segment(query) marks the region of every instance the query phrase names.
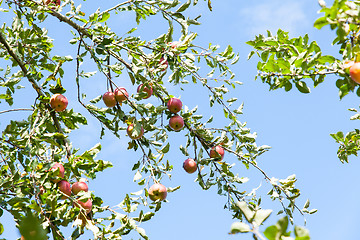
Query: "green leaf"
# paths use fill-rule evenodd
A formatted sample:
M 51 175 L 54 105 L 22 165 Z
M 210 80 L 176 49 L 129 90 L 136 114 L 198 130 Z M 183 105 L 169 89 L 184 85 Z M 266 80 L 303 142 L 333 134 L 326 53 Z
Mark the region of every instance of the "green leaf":
M 327 17 L 320 17 L 322 18 L 318 18 L 314 23 L 314 27 L 318 29 L 320 29 L 325 26 L 329 24 Z
M 305 82 L 303 81 L 298 81 L 300 82 L 296 82 L 295 84 L 298 90 L 302 93 L 310 93 L 310 88 L 308 87 L 307 86 Z
M 310 237 L 309 232 L 306 228 L 299 226 L 295 226 L 294 230 L 296 238 L 294 239 L 297 240 L 310 240 Z
M 234 222 L 231 226 L 231 234 L 242 233 L 250 232 L 251 230 L 250 226 L 248 224 L 241 222 Z
M 273 210 L 269 209 L 263 210 L 264 209 L 259 209 L 261 210 L 256 211 L 255 217 L 254 219 L 255 223 L 259 226 L 269 217 Z
M 102 14 L 99 20 L 99 22 L 104 22 L 110 18 L 110 13 L 106 12 L 103 14 Z
M 190 5 L 191 4 L 191 0 L 188 0 L 188 1 L 180 6 L 176 11 L 177 12 L 182 12 L 186 10 Z
M 168 142 L 167 145 L 160 150 L 161 152 L 165 154 L 165 153 L 169 152 L 170 146 L 170 145 Z
M 264 235 L 270 240 L 279 240 L 275 237 L 278 235 L 279 229 L 274 225 L 267 227 L 265 231 L 264 230 Z
M 243 201 L 240 201 L 235 204 L 240 208 L 241 212 L 242 212 L 249 223 L 251 223 L 254 216 L 255 212 L 253 211 L 249 208 L 247 203 Z

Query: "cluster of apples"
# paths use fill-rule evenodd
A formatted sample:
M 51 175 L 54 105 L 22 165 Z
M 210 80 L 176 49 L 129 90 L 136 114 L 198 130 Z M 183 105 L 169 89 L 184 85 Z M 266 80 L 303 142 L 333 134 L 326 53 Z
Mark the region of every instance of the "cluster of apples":
M 60 180 L 63 179 L 65 174 L 65 170 L 62 164 L 57 162 L 49 169 L 52 171 L 59 171 L 58 177 L 57 175 L 55 179 L 52 179 L 53 183 L 57 183 L 59 189 L 64 195 L 61 199 L 66 199 L 71 196 L 71 192 L 75 195 L 82 191 L 87 192 L 88 190 L 88 185 L 84 182 L 81 181 L 73 183 L 72 186 L 68 181 L 64 180 Z M 77 207 L 81 207 L 85 210 L 87 214 L 91 212 L 92 208 L 92 201 L 90 198 L 85 202 L 83 202 L 79 200 L 77 200 L 75 204 Z
M 169 125 L 172 130 L 177 131 L 181 130 L 184 126 L 184 121 L 182 117 L 176 114 L 182 109 L 182 103 L 180 99 L 176 98 L 170 98 L 167 103 L 167 107 L 170 112 L 175 114 L 177 115 L 172 116 L 169 121 Z
M 106 92 L 103 96 L 103 100 L 106 106 L 109 107 L 114 107 L 118 101 L 119 105 L 129 97 L 129 95 L 124 87 L 117 87 L 114 92 Z
M 210 151 L 210 157 L 218 160 L 222 160 L 224 158 L 224 154 L 225 154 L 224 148 L 219 145 L 212 147 Z M 189 158 L 185 160 L 183 164 L 183 167 L 186 172 L 190 174 L 194 173 L 197 169 L 197 164 L 195 160 L 191 158 Z

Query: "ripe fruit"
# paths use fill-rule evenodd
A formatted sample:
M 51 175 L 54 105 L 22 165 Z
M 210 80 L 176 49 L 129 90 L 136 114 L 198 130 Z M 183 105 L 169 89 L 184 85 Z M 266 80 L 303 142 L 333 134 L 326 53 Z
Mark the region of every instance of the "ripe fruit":
M 68 105 L 68 101 L 66 97 L 61 94 L 54 94 L 50 99 L 50 104 L 51 108 L 55 109 L 56 112 L 60 112 L 66 109 L 67 105 Z
M 360 84 L 360 62 L 357 62 L 353 64 L 350 68 L 349 73 L 350 71 L 350 75 L 352 79 L 352 80 L 359 84 Z
M 137 89 L 138 94 L 139 92 L 143 92 L 147 93 L 147 96 L 143 98 L 145 99 L 150 98 L 153 92 L 153 91 L 152 87 L 148 87 L 143 85 L 144 84 L 140 84 Z
M 134 125 L 135 124 L 130 124 L 127 129 L 127 133 L 130 138 L 134 140 L 138 139 L 142 137 L 144 133 L 144 129 L 141 125 L 140 133 L 138 128 L 137 130 Z
M 210 157 L 213 158 L 220 158 L 221 156 L 221 161 L 224 157 L 224 153 L 225 155 L 224 149 L 220 146 L 219 145 L 212 147 L 212 149 L 210 151 Z
M 129 95 L 124 87 L 118 87 L 114 92 L 116 100 L 120 103 L 126 100 L 129 96 Z
M 175 131 L 181 130 L 182 129 L 184 125 L 184 121 L 182 117 L 178 115 L 174 115 L 176 116 L 171 117 L 169 121 L 169 124 L 170 128 L 174 130 Z
M 169 64 L 167 60 L 162 57 L 161 56 L 159 64 L 159 68 L 163 71 L 165 71 L 168 67 Z
M 189 158 L 185 160 L 183 164 L 183 167 L 186 172 L 190 174 L 195 172 L 197 169 L 197 164 L 195 160 L 190 158 Z
M 168 108 L 170 112 L 175 113 L 179 112 L 180 111 L 182 107 L 182 103 L 180 99 L 176 98 L 171 98 L 167 103 L 167 108 Z
M 109 107 L 114 107 L 116 104 L 115 94 L 112 92 L 106 92 L 103 96 L 103 100 L 106 106 Z
M 45 0 L 45 5 L 54 4 L 57 6 L 60 6 L 61 2 L 61 0 Z
M 167 197 L 167 190 L 165 186 L 159 183 L 155 183 L 150 187 L 148 191 L 150 199 L 153 201 L 159 200 L 162 201 Z
M 81 191 L 87 192 L 88 190 L 88 185 L 84 182 L 77 182 L 73 183 L 73 184 L 71 188 L 71 190 L 75 195 L 77 194 Z
M 55 170 L 59 169 L 59 173 L 57 177 L 60 178 L 64 178 L 64 174 L 65 170 L 62 164 L 56 162 L 50 169 L 50 171 L 57 171 Z M 53 179 L 51 180 L 55 183 L 57 183 L 61 180 L 59 179 L 55 178 L 57 179 Z
M 92 200 L 90 199 L 88 199 L 85 203 L 79 200 L 77 202 L 78 207 L 80 206 L 85 209 L 85 210 L 87 214 L 91 212 L 92 206 Z
M 69 182 L 64 180 L 60 180 L 62 181 L 58 182 L 58 186 L 60 191 L 66 195 L 69 196 L 71 195 L 71 187 Z M 64 199 L 68 198 L 65 196 L 60 197 L 63 199 Z

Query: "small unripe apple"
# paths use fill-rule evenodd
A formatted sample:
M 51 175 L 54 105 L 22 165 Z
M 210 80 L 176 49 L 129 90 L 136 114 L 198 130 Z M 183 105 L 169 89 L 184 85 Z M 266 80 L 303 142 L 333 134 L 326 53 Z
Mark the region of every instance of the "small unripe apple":
M 174 131 L 178 131 L 182 129 L 184 126 L 184 121 L 182 117 L 178 115 L 174 115 L 176 116 L 171 117 L 169 121 L 169 124 L 170 128 L 174 130 Z
M 56 162 L 50 169 L 50 171 L 57 171 L 55 170 L 59 169 L 59 173 L 57 177 L 60 178 L 64 178 L 64 174 L 65 170 L 62 164 Z M 57 183 L 61 180 L 59 179 L 55 178 L 57 179 L 52 179 L 51 181 L 55 183 Z
M 144 129 L 141 125 L 140 134 L 139 132 L 135 132 L 135 128 L 134 124 L 130 124 L 127 129 L 127 133 L 130 138 L 134 140 L 139 139 L 143 136 L 144 132 Z
M 77 182 L 73 183 L 71 190 L 75 195 L 79 193 L 81 191 L 87 192 L 88 190 L 88 185 L 84 182 Z
M 167 103 L 167 108 L 168 108 L 170 112 L 175 113 L 179 112 L 180 111 L 182 107 L 182 103 L 180 99 L 176 98 L 171 98 Z
M 68 198 L 71 194 L 71 186 L 69 182 L 64 180 L 60 180 L 62 181 L 58 182 L 58 187 L 60 191 L 66 195 L 61 197 L 63 199 L 67 199 L 67 197 L 65 196 L 68 196 Z
M 56 112 L 60 112 L 66 109 L 67 105 L 68 105 L 68 101 L 66 97 L 61 94 L 54 94 L 50 99 L 50 104 L 51 108 L 53 108 Z
M 360 62 L 355 62 L 350 68 L 349 70 L 351 78 L 352 78 L 352 80 L 359 84 L 360 84 Z
M 112 92 L 105 92 L 107 93 L 103 94 L 103 100 L 106 106 L 109 107 L 114 107 L 116 104 L 115 94 Z
M 195 172 L 197 169 L 197 164 L 195 160 L 190 158 L 189 158 L 185 160 L 183 164 L 183 167 L 186 172 L 190 174 Z
M 212 149 L 210 151 L 210 157 L 213 158 L 220 158 L 221 156 L 221 161 L 224 157 L 225 152 L 224 149 L 219 145 L 212 147 Z
M 115 95 L 115 99 L 120 103 L 126 100 L 129 96 L 129 95 L 124 87 L 117 87 L 119 88 L 115 89 L 114 93 Z
M 150 187 L 148 191 L 150 199 L 153 201 L 159 200 L 162 201 L 167 198 L 167 190 L 165 186 L 159 183 L 155 183 Z
M 80 206 L 85 209 L 85 210 L 87 214 L 91 212 L 92 208 L 92 200 L 90 199 L 88 199 L 85 203 L 79 200 L 77 200 L 78 207 Z
M 161 56 L 159 64 L 159 68 L 163 71 L 165 71 L 168 67 L 169 64 L 167 60 L 162 57 Z
M 137 89 L 138 94 L 139 92 L 143 92 L 147 93 L 147 96 L 143 98 L 146 99 L 147 99 L 152 96 L 153 90 L 151 86 L 149 87 L 146 86 L 142 84 L 140 84 Z

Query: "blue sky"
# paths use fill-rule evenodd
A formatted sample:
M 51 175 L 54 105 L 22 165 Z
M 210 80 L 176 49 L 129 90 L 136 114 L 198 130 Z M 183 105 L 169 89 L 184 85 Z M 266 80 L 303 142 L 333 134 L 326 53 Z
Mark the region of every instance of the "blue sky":
M 308 33 L 311 40 L 317 41 L 324 53 L 337 56 L 337 46 L 330 46 L 334 35 L 328 28 L 318 31 L 311 26 L 320 15 L 316 12 L 320 9 L 316 0 L 268 0 L 250 1 L 228 0 L 218 1 L 214 0 L 212 12 L 207 11 L 204 3 L 200 1 L 201 6 L 188 12 L 192 15 L 202 13 L 201 25 L 191 28 L 198 33 L 197 43 L 206 46 L 209 42 L 221 45 L 224 49 L 229 43 L 240 55 L 241 59 L 232 69 L 237 75 L 236 80 L 245 83 L 230 94 L 244 102 L 244 114 L 240 119 L 258 135 L 257 141 L 258 145 L 268 144 L 273 148 L 259 159 L 259 164 L 271 177 L 284 178 L 295 173 L 298 179 L 297 186 L 302 193 L 298 203 L 301 207 L 309 197 L 312 208 L 317 208 L 319 212 L 306 218 L 312 239 L 319 240 L 357 239 L 357 217 L 360 212 L 360 208 L 356 201 L 360 196 L 359 192 L 354 186 L 358 185 L 358 171 L 360 164 L 357 158 L 350 158 L 350 164 L 342 165 L 336 155 L 337 145 L 329 134 L 340 130 L 345 132 L 350 131 L 357 127 L 357 122 L 349 120 L 351 113 L 346 109 L 358 107 L 359 98 L 354 94 L 350 94 L 340 101 L 335 83 L 336 77 L 327 77 L 324 83 L 320 85 L 309 94 L 305 95 L 294 90 L 287 93 L 282 90 L 268 92 L 268 86 L 254 80 L 256 73 L 256 58 L 246 61 L 247 56 L 251 49 L 245 43 L 259 33 L 263 33 L 267 30 L 275 31 L 279 28 L 288 31 L 294 37 Z M 178 149 L 177 145 L 184 144 L 185 140 L 172 133 L 169 141 L 173 144 L 168 159 L 174 166 L 172 179 L 164 181 L 164 185 L 174 187 L 181 184 L 181 189 L 168 195 L 168 201 L 152 220 L 142 225 L 151 239 L 189 239 L 253 239 L 248 235 L 228 235 L 232 221 L 230 212 L 223 209 L 226 199 L 217 195 L 215 189 L 203 192 L 194 181 L 195 176 L 183 172 L 182 163 L 185 159 Z M 102 196 L 106 205 L 115 206 L 124 198 L 126 192 L 137 192 L 140 188 L 132 182 L 133 174 L 131 169 L 136 160 L 140 158 L 140 154 L 126 151 L 127 138 L 117 139 L 108 134 L 103 140 L 99 139 L 99 124 L 94 120 L 89 120 L 89 125 L 72 134 L 72 139 L 75 146 L 85 150 L 100 142 L 104 146 L 99 158 L 113 162 L 114 168 L 107 170 L 89 183 L 89 188 L 97 195 Z M 209 114 L 207 95 L 205 91 L 198 94 L 198 89 L 187 86 L 183 92 L 176 88 L 168 88 L 177 96 L 181 96 L 183 103 L 191 108 L 199 104 L 199 113 Z M 239 174 L 250 178 L 249 187 L 257 187 L 261 182 L 263 197 L 263 208 L 272 208 L 277 212 L 281 207 L 279 203 L 269 201 L 265 194 L 269 186 L 254 169 L 247 170 L 233 158 L 227 155 L 226 161 L 238 163 Z M 75 55 L 75 50 L 64 44 L 71 38 L 68 28 L 50 28 L 49 33 L 55 39 L 56 53 L 64 55 Z M 166 31 L 166 25 L 160 24 L 160 18 L 153 18 L 148 22 L 140 25 L 137 33 L 148 39 L 156 37 Z M 83 90 L 88 93 L 88 100 L 106 91 L 105 79 L 95 78 L 82 81 Z M 70 91 L 74 85 L 74 66 L 68 66 L 68 72 L 63 83 L 68 90 L 69 106 L 78 111 L 84 112 L 76 101 L 75 92 Z M 133 15 L 112 15 L 111 28 L 122 33 L 134 22 Z M 18 235 L 7 214 L 1 220 L 5 227 L 4 238 L 15 239 Z M 134 93 L 136 89 L 125 76 L 117 80 L 127 87 L 129 93 Z M 5 116 L 0 116 L 1 128 L 8 119 L 21 117 L 16 113 L 10 113 Z M 82 2 L 84 9 L 98 7 L 99 1 Z M 274 214 L 264 224 L 274 224 L 279 217 Z M 296 215 L 295 222 L 300 225 L 304 223 L 303 217 Z M 213 112 L 214 117 L 221 119 L 222 112 Z M 15 106 L 27 107 L 25 101 Z M 135 234 L 123 239 L 139 238 Z M 150 97 L 149 101 L 156 104 L 157 100 Z M 108 7 L 113 1 L 103 1 Z

